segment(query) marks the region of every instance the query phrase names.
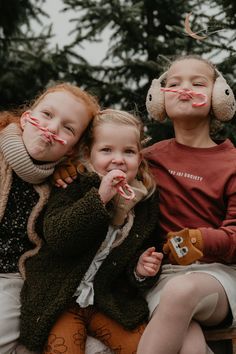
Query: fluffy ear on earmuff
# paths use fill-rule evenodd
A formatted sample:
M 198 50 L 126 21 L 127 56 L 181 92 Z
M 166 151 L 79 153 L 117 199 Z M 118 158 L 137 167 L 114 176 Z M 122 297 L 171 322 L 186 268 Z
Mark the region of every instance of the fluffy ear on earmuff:
M 148 91 L 146 99 L 146 107 L 149 114 L 152 118 L 160 122 L 165 120 L 166 118 L 165 103 L 165 96 L 163 91 L 161 91 L 162 83 L 166 78 L 168 72 L 164 72 L 158 79 L 154 79 Z
M 232 90 L 222 75 L 218 70 L 216 70 L 217 76 L 216 81 L 215 81 L 212 93 L 212 109 L 215 119 L 219 120 L 220 121 L 227 121 L 233 118 L 234 115 L 236 110 L 236 104 L 234 95 Z
M 233 92 L 220 72 L 216 70 L 217 76 L 213 87 L 212 96 L 212 108 L 213 114 L 216 120 L 221 121 L 227 121 L 233 118 L 236 110 L 236 105 L 235 98 Z M 152 118 L 160 122 L 164 121 L 166 119 L 165 102 L 165 95 L 163 91 L 161 91 L 162 84 L 166 77 L 168 72 L 164 72 L 158 79 L 154 79 L 148 91 L 146 99 L 146 107 L 149 114 Z

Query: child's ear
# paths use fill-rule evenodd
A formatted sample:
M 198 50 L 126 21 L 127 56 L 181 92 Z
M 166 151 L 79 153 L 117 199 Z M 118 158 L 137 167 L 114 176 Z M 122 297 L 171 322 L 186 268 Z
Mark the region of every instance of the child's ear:
M 26 122 L 27 122 L 27 119 L 30 113 L 30 111 L 26 111 L 21 115 L 20 122 L 22 130 L 24 130 Z

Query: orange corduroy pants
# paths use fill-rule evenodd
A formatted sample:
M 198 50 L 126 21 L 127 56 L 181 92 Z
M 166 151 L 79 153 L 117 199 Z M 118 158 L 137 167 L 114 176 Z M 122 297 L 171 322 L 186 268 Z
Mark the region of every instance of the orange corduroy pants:
M 98 311 L 92 306 L 85 308 L 81 308 L 75 303 L 59 317 L 57 321 L 51 329 L 47 342 L 44 348 L 43 354 L 84 354 L 87 335 L 93 336 L 101 341 L 108 347 L 113 350 L 115 354 L 136 354 L 138 343 L 145 328 L 145 324 L 140 325 L 134 331 L 127 330 L 115 321 Z

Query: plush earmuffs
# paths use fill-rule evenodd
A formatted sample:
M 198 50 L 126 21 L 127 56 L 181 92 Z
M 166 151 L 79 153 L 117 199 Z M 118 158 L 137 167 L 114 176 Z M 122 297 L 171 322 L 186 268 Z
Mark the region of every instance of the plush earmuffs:
M 215 81 L 212 93 L 212 111 L 214 116 L 216 120 L 223 121 L 227 121 L 233 118 L 236 110 L 236 105 L 235 98 L 233 92 L 220 72 L 216 70 L 217 77 Z M 146 106 L 150 117 L 160 122 L 165 120 L 167 118 L 165 108 L 165 93 L 161 89 L 162 85 L 165 80 L 167 76 L 167 72 L 164 72 L 158 79 L 154 79 L 148 91 L 146 102 Z

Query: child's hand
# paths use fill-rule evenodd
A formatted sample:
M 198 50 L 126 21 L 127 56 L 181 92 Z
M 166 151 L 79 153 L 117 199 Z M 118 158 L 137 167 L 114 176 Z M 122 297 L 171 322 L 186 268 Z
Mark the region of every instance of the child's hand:
M 77 164 L 76 164 L 70 159 L 69 159 L 62 164 L 56 167 L 52 177 L 53 183 L 58 187 L 66 188 L 68 184 L 72 183 L 73 179 L 76 179 L 77 175 Z
M 144 252 L 142 254 L 139 258 L 136 270 L 137 275 L 143 277 L 151 276 L 155 276 L 159 270 L 160 268 L 163 257 L 163 254 L 155 251 L 155 247 L 150 247 Z
M 101 199 L 105 205 L 118 193 L 118 187 L 123 185 L 126 181 L 126 175 L 123 171 L 119 170 L 113 170 L 109 172 L 108 171 L 107 175 L 103 176 L 98 192 L 101 198 Z M 119 181 L 121 182 L 116 182 Z

